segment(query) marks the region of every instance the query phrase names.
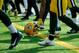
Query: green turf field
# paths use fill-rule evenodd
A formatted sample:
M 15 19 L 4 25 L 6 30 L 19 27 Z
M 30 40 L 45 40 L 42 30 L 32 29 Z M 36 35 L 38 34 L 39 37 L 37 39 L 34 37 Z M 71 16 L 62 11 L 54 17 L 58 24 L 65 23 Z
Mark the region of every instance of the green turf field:
M 64 24 L 60 22 L 60 25 L 62 29 L 60 32 L 60 39 L 55 39 L 55 42 L 58 42 L 54 45 L 56 46 L 51 46 L 43 47 L 39 45 L 38 44 L 39 41 L 43 40 L 43 39 L 36 37 L 28 37 L 27 34 L 24 33 L 23 30 L 17 29 L 20 30 L 22 32 L 23 32 L 24 37 L 18 45 L 17 47 L 12 50 L 8 50 L 9 45 L 10 41 L 10 37 L 11 37 L 8 29 L 0 22 L 0 53 L 79 53 L 79 33 L 73 34 L 69 34 L 65 33 L 71 28 L 68 27 Z M 21 21 L 20 18 L 22 17 L 18 17 L 16 20 L 14 17 L 11 17 L 12 22 L 15 23 L 19 24 L 19 25 L 23 26 L 28 22 L 33 20 L 34 18 L 35 17 L 30 17 L 30 20 L 26 21 Z M 49 25 L 49 19 L 46 19 L 45 24 L 45 29 L 41 31 L 38 31 L 44 34 L 47 34 L 48 33 Z M 64 42 L 66 44 L 61 43 Z M 68 46 L 71 45 L 73 46 Z M 61 40 L 62 42 L 60 42 Z

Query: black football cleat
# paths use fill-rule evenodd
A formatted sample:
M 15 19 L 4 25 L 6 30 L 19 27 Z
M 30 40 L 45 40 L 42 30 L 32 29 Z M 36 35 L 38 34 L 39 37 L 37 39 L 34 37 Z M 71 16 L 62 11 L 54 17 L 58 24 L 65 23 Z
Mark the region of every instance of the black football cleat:
M 10 44 L 9 49 L 12 49 L 17 46 L 22 37 L 22 35 L 19 31 L 18 33 L 12 33 L 11 36 L 12 34 L 11 41 L 11 46 Z
M 23 18 L 20 19 L 23 21 L 28 20 L 30 19 L 26 16 Z

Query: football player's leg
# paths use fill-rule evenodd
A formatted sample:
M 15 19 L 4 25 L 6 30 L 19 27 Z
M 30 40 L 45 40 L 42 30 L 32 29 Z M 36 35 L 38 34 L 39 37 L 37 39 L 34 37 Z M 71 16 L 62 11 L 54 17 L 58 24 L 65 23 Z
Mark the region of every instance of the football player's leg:
M 43 24 L 40 26 L 41 29 L 44 29 L 44 22 L 45 22 L 46 17 L 49 11 L 50 11 L 50 0 L 46 0 L 46 3 L 45 3 L 45 12 L 44 12 L 44 15 L 40 17 L 42 17 Z M 42 7 L 43 8 L 43 11 L 44 11 L 44 8 Z M 43 5 L 42 5 L 43 6 Z
M 11 11 L 14 12 L 15 10 L 15 5 L 12 0 L 10 0 L 9 3 L 12 7 Z
M 11 22 L 9 18 L 5 13 L 0 10 L 0 19 L 2 22 L 2 24 L 3 22 L 5 26 L 7 26 L 10 31 L 12 36 L 11 37 L 11 44 L 9 49 L 11 49 L 17 45 L 20 40 L 22 36 L 21 33 L 17 32 L 16 28 L 14 26 Z
M 61 31 L 60 22 L 59 23 L 59 18 L 57 16 L 57 21 L 55 33 L 57 35 L 59 35 L 59 31 Z
M 58 15 L 59 17 L 58 18 L 63 22 L 73 29 L 77 30 L 73 33 L 75 33 L 78 32 L 79 28 L 71 19 L 65 16 L 66 15 L 65 12 L 66 14 L 67 5 L 63 5 L 65 6 L 61 5 L 59 6 L 58 4 L 58 8 L 61 8 L 57 10 L 59 11 Z M 68 1 L 64 2 L 64 0 L 62 2 L 62 4 L 68 4 L 66 2 Z M 60 2 L 60 4 L 61 4 L 61 3 Z
M 49 34 L 46 40 L 45 40 L 41 42 L 38 43 L 41 45 L 45 45 L 43 46 L 48 45 L 54 45 L 54 42 L 51 41 L 54 40 L 55 34 L 55 30 L 57 22 L 57 21 L 56 8 L 56 3 L 54 3 L 58 0 L 51 0 L 50 11 L 50 27 Z M 54 10 L 55 10 L 55 11 L 54 12 Z
M 25 8 L 25 13 L 24 11 L 25 15 L 27 12 L 28 6 L 27 2 L 28 4 L 27 0 L 23 0 Z
M 32 4 L 30 0 L 27 0 L 28 4 L 28 7 L 27 12 L 23 18 L 20 19 L 22 20 L 25 21 L 23 20 L 28 20 L 31 12 Z
M 46 5 L 44 15 L 42 19 L 43 21 L 44 22 L 48 13 L 50 10 L 50 0 L 46 0 L 46 4 L 44 5 Z
M 72 18 L 72 21 L 77 24 L 77 18 L 76 20 L 77 15 L 76 13 L 76 9 L 75 5 L 76 7 L 74 0 L 68 0 L 68 5 L 70 9 Z M 71 30 L 66 33 L 71 33 L 76 31 L 73 29 L 69 29 Z
M 48 46 L 53 45 L 54 45 L 54 42 L 51 41 L 54 40 L 55 34 L 55 30 L 57 22 L 57 18 L 56 13 L 52 12 L 50 12 L 50 27 L 49 34 L 47 39 L 41 42 L 39 42 L 40 45 L 45 46 L 50 45 Z
M 72 19 L 72 21 L 77 24 L 76 22 L 77 22 L 76 16 L 77 18 L 76 9 L 73 7 L 70 8 Z M 66 33 L 71 33 L 76 30 L 73 29 L 69 29 L 71 30 Z
M 62 16 L 59 16 L 59 19 L 66 24 L 73 29 L 75 29 L 75 31 L 71 33 L 75 33 L 78 32 L 79 28 L 71 19 L 65 16 L 65 14 L 62 14 Z M 62 12 L 65 13 L 65 11 Z M 66 10 L 66 9 L 65 8 L 65 10 Z
M 21 15 L 21 10 L 19 4 L 20 4 L 20 0 L 19 1 L 15 0 L 14 3 L 15 1 L 15 5 L 19 15 L 20 13 Z
M 77 32 L 79 29 L 79 27 L 69 18 L 65 16 L 61 16 L 63 17 L 59 17 L 59 19 L 70 27 L 76 30 Z
M 78 12 L 79 14 L 79 7 L 76 7 L 76 12 Z
M 66 24 L 73 29 L 75 29 L 71 32 L 67 32 L 70 33 L 75 33 L 79 31 L 79 28 L 71 19 L 64 15 L 60 16 L 59 15 L 59 19 Z
M 12 33 L 16 33 L 17 31 L 13 25 L 12 25 L 11 21 L 6 14 L 1 11 L 0 12 L 0 18 L 3 23 L 8 27 L 11 32 Z
M 36 2 L 37 1 L 33 0 L 33 5 L 32 6 L 34 9 L 36 14 L 36 18 L 33 20 L 36 21 L 39 19 L 39 12 L 38 8 L 36 4 Z
M 76 21 L 76 15 L 77 17 L 76 11 L 74 7 L 70 8 L 71 13 L 73 22 L 75 23 Z
M 76 9 L 76 5 L 74 0 L 70 0 L 71 5 L 70 9 L 73 22 L 76 23 L 76 16 L 77 18 Z

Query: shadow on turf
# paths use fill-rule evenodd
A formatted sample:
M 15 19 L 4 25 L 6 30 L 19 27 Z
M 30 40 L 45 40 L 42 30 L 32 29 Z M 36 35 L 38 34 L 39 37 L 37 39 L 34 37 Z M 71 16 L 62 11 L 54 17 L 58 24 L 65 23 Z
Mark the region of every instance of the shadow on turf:
M 24 38 L 19 42 L 23 44 L 24 43 L 36 43 L 40 41 L 41 39 L 37 37 L 32 37 L 28 36 L 25 34 L 24 33 Z M 6 35 L 9 36 L 8 39 L 6 38 L 2 40 L 0 40 L 0 43 L 10 43 L 11 36 L 10 35 Z M 7 34 L 9 34 L 8 30 L 7 32 L 0 33 L 2 35 L 4 35 L 4 33 Z M 29 41 L 25 41 L 26 39 Z M 4 37 L 6 37 L 5 35 Z M 9 39 L 9 37 L 10 37 L 10 38 Z M 24 40 L 24 41 L 23 41 L 23 40 Z
M 29 43 L 36 43 L 42 40 L 41 38 L 37 37 L 30 37 L 26 35 L 24 37 L 20 42 L 20 44 L 26 43 L 24 44 Z M 64 36 L 59 38 L 59 40 L 66 41 L 72 40 L 78 38 L 79 38 L 79 35 L 77 34 L 72 34 L 70 35 L 66 35 Z M 10 43 L 10 39 L 6 39 L 8 40 L 0 40 L 0 43 Z M 4 33 L 9 33 L 7 32 L 6 32 Z M 29 40 L 27 41 L 24 40 Z
M 6 32 L 1 32 L 0 35 L 10 34 L 9 33 L 9 31 L 4 31 Z
M 23 33 L 24 36 L 23 40 L 29 39 L 27 40 L 29 41 L 20 41 L 20 43 L 36 43 L 41 40 L 39 39 L 41 38 L 36 37 L 32 37 L 28 36 L 24 33 L 24 31 L 19 30 Z M 0 33 L 0 35 L 5 36 L 3 37 L 7 40 L 0 40 L 0 43 L 10 43 L 10 39 L 11 37 L 9 31 L 4 32 Z M 4 35 L 7 34 L 7 37 Z M 10 35 L 8 35 L 8 34 L 9 34 Z M 7 38 L 8 37 L 8 40 Z M 10 37 L 10 38 L 9 39 L 9 37 Z
M 67 41 L 74 39 L 79 38 L 79 34 L 72 34 L 70 35 L 64 35 L 67 37 L 63 37 L 58 40 Z
M 37 37 L 32 37 L 26 36 L 22 39 L 27 39 L 29 41 L 23 41 L 23 40 L 19 43 L 36 43 L 40 41 L 41 41 L 41 39 Z
M 36 43 L 42 40 L 41 38 L 38 37 L 29 37 L 29 36 L 27 36 L 25 33 L 24 36 L 23 40 L 22 39 L 20 43 Z M 59 40 L 62 40 L 62 41 L 69 41 L 69 40 L 76 39 L 76 38 L 79 38 L 79 34 L 68 34 L 68 35 L 65 35 L 62 37 L 59 38 Z M 10 42 L 10 39 L 7 39 L 7 40 L 0 40 L 0 43 L 9 43 Z M 7 34 L 9 33 L 7 30 L 6 32 L 0 33 L 1 35 L 4 35 L 4 33 Z M 25 41 L 27 39 L 28 41 Z M 23 31 L 20 31 L 23 32 Z M 10 35 L 9 35 L 10 36 Z M 6 37 L 6 36 L 5 37 Z M 11 38 L 11 37 L 10 37 Z
M 10 43 L 10 40 L 0 40 L 0 43 Z
M 8 36 L 10 36 L 9 31 L 4 32 L 0 33 L 0 38 L 3 38 L 2 40 L 0 40 L 0 43 L 9 43 L 11 41 L 8 39 Z M 5 35 L 5 34 L 7 34 Z M 8 35 L 9 34 L 9 35 Z M 1 37 L 2 36 L 2 37 Z M 4 38 L 3 37 L 4 37 Z
M 14 20 L 11 21 L 14 22 L 24 22 L 20 20 L 17 20 L 19 21 Z
M 0 49 L 0 51 L 5 51 L 10 49 Z
M 52 51 L 53 52 L 58 51 L 69 50 L 71 49 L 58 49 L 60 48 L 56 49 L 48 49 L 46 48 L 45 50 L 45 47 L 36 47 L 34 48 L 26 49 L 18 51 L 7 52 L 10 53 L 33 53 L 44 52 L 44 51 L 47 52 L 45 51 L 51 52 Z M 27 48 L 27 47 L 26 46 L 26 48 Z M 43 50 L 43 48 L 44 48 L 44 49 Z
M 34 37 L 26 37 L 26 39 L 24 39 L 24 42 L 22 39 L 20 42 L 20 44 L 26 43 L 24 44 L 29 43 L 36 43 L 40 41 L 40 38 Z M 10 39 L 6 39 L 8 40 L 0 40 L 0 43 L 10 43 Z M 28 41 L 25 41 L 27 38 Z

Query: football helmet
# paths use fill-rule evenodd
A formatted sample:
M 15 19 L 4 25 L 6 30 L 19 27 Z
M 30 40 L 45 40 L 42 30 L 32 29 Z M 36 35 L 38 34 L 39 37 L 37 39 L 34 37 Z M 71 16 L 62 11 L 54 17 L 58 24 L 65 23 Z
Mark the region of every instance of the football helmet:
M 24 32 L 29 35 L 31 35 L 29 36 L 33 35 L 37 34 L 37 28 L 33 22 L 30 22 L 26 24 L 24 28 Z

